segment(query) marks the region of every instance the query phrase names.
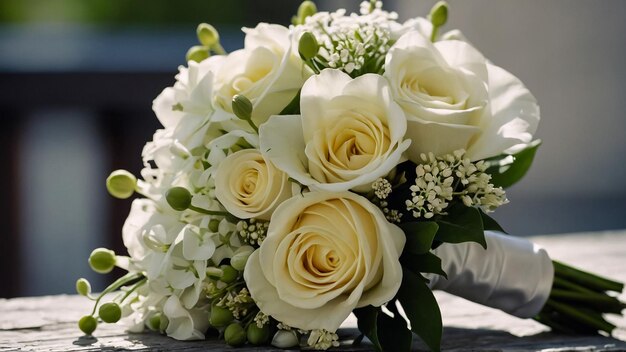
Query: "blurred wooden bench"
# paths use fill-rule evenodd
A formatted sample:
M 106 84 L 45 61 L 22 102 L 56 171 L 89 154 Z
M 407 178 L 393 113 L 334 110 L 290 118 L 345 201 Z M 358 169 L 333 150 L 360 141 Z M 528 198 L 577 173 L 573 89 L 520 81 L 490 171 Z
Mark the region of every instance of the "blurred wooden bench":
M 55 296 L 20 298 L 0 300 L 0 351 L 84 351 L 105 350 L 118 351 L 122 350 L 145 351 L 153 350 L 200 351 L 226 349 L 225 345 L 213 339 L 203 341 L 181 342 L 154 333 L 140 334 L 126 334 L 122 326 L 114 324 L 100 324 L 93 339 L 82 337 L 76 325 L 78 318 L 90 311 L 90 302 L 83 297 L 62 295 Z M 618 326 L 612 337 L 602 336 L 569 336 L 550 333 L 547 328 L 531 320 L 517 319 L 499 311 L 483 307 L 456 297 L 438 292 L 437 296 L 443 313 L 444 325 L 443 349 L 450 351 L 535 351 L 539 350 L 560 351 L 626 351 L 626 319 L 608 315 L 609 320 Z M 626 282 L 626 231 L 578 234 L 533 237 L 532 240 L 547 248 L 552 257 L 593 272 Z M 350 343 L 358 334 L 355 320 L 349 319 L 339 333 L 345 344 L 338 349 L 345 351 L 359 351 L 372 350 L 366 343 L 354 348 Z M 266 351 L 278 350 L 272 348 L 244 347 L 237 351 Z M 425 350 L 425 346 L 416 338 L 414 345 L 415 350 Z

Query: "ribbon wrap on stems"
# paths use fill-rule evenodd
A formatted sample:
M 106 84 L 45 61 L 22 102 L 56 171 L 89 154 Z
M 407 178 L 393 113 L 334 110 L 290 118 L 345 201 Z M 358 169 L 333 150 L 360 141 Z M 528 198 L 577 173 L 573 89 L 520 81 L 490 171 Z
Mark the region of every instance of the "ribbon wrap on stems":
M 531 318 L 539 313 L 548 299 L 551 291 L 554 275 L 554 267 L 546 251 L 535 244 L 525 239 L 487 231 L 485 235 L 487 244 L 486 250 L 476 243 L 472 242 L 453 244 L 444 243 L 433 252 L 442 259 L 442 269 L 447 273 L 448 279 L 432 273 L 426 276 L 430 280 L 429 287 L 434 290 L 441 290 L 486 306 L 499 309 L 512 315 L 522 318 Z

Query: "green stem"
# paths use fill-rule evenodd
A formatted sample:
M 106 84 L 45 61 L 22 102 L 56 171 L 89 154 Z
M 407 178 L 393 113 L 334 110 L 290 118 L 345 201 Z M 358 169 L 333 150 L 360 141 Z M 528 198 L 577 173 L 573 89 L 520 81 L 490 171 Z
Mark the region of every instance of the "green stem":
M 140 287 L 144 285 L 147 281 L 147 278 L 145 277 L 139 281 L 129 289 L 121 299 L 119 302 L 120 302 L 120 304 L 124 302 L 124 300 L 130 296 L 130 294 Z
M 541 323 L 550 327 L 554 330 L 564 333 L 571 334 L 575 334 L 576 332 L 574 329 L 566 325 L 560 323 L 551 318 L 549 314 L 547 313 L 542 312 L 534 318 L 536 320 Z
M 226 52 L 222 46 L 219 42 L 210 48 L 217 54 L 220 55 L 225 55 L 226 53 Z
M 550 294 L 550 297 L 555 299 L 578 303 L 598 310 L 602 312 L 619 314 L 623 308 L 618 299 L 606 295 L 594 293 L 592 294 L 582 293 L 569 291 L 556 288 L 553 288 Z
M 594 291 L 593 291 L 586 288 L 575 283 L 568 281 L 567 279 L 555 276 L 554 278 L 553 285 L 553 289 L 556 287 L 567 289 L 573 291 L 582 293 L 587 294 L 594 294 L 598 292 Z
M 436 40 L 438 33 L 438 31 L 439 27 L 435 26 L 433 26 L 433 30 L 432 31 L 430 40 L 434 43 Z
M 143 277 L 142 273 L 128 273 L 114 282 L 105 289 L 98 297 L 94 305 L 91 315 L 94 315 L 97 309 L 98 305 L 100 301 L 105 295 L 118 289 L 128 283 Z
M 555 275 L 562 276 L 593 290 L 602 291 L 610 291 L 621 292 L 625 286 L 621 283 L 611 280 L 586 272 L 574 268 L 557 261 L 553 261 L 555 271 Z
M 615 327 L 615 325 L 609 323 L 601 317 L 601 315 L 590 312 L 583 309 L 578 309 L 556 301 L 550 298 L 546 304 L 548 306 L 552 308 L 556 311 L 572 319 L 595 328 L 599 330 L 604 331 L 610 334 Z
M 251 118 L 245 120 L 251 127 L 253 129 L 257 135 L 259 134 L 259 130 L 257 126 L 254 123 Z
M 222 216 L 226 216 L 231 215 L 227 212 L 221 211 L 216 211 L 208 210 L 191 205 L 189 205 L 188 209 L 195 211 L 199 213 L 210 215 Z

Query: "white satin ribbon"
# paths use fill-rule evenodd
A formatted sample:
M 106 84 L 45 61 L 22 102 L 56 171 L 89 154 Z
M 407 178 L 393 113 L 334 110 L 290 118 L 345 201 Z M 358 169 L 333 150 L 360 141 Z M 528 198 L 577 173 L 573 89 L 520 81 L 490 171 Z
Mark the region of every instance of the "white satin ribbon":
M 448 279 L 438 275 L 430 274 L 426 275 L 430 280 L 429 288 L 444 291 L 483 305 L 498 309 L 521 318 L 531 318 L 540 312 L 549 296 L 554 276 L 554 269 L 550 258 L 545 250 L 525 239 L 492 232 L 485 232 L 487 250 L 483 249 L 479 244 L 472 242 L 457 244 L 444 243 L 433 252 L 442 259 L 442 268 L 448 274 Z

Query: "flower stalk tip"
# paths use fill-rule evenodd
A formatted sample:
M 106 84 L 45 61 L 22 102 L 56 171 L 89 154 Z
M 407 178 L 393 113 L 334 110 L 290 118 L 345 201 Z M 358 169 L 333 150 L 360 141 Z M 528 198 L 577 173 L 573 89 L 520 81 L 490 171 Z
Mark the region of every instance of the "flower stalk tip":
M 186 60 L 189 61 L 201 62 L 206 59 L 210 57 L 209 49 L 205 46 L 199 45 L 195 45 L 197 46 L 193 46 L 187 51 L 186 56 Z
M 106 186 L 109 193 L 114 197 L 120 199 L 126 199 L 133 195 L 137 186 L 137 180 L 135 176 L 129 172 L 125 170 L 114 170 L 107 178 L 106 181 Z
M 438 30 L 441 27 L 447 22 L 448 14 L 448 6 L 447 2 L 443 1 L 438 1 L 432 8 L 429 15 L 429 18 L 433 26 L 433 30 L 431 34 L 431 41 L 435 41 L 437 36 Z
M 292 17 L 292 23 L 295 25 L 301 25 L 305 23 L 307 17 L 309 17 L 317 13 L 317 8 L 314 2 L 306 0 L 302 2 L 298 8 L 297 15 Z
M 300 38 L 298 46 L 298 50 L 301 57 L 304 61 L 309 61 L 317 56 L 320 47 L 315 36 L 310 32 L 306 31 L 308 32 L 304 32 Z
M 116 259 L 115 252 L 111 250 L 104 248 L 98 248 L 93 250 L 90 256 L 88 261 L 91 268 L 96 272 L 101 274 L 105 274 L 111 272 L 114 267 L 116 263 Z M 77 283 L 77 290 L 78 288 L 78 281 Z

